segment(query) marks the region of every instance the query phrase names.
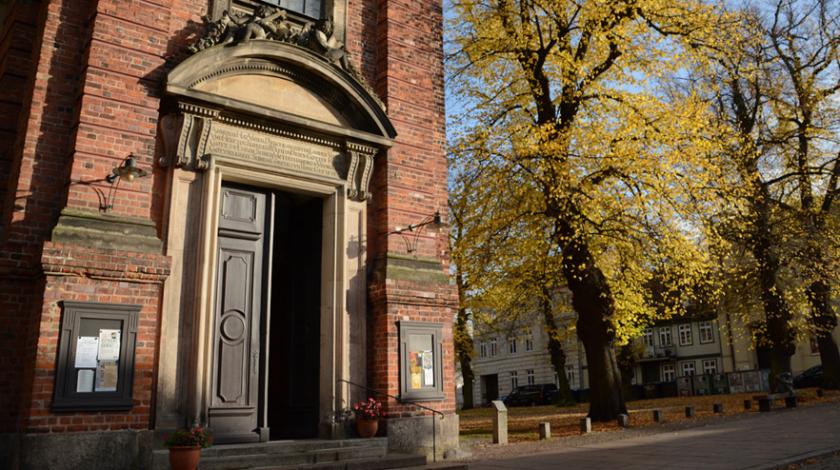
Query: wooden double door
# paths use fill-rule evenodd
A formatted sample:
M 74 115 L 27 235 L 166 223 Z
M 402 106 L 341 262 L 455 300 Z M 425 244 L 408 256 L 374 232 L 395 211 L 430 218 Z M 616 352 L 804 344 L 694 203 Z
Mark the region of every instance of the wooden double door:
M 218 442 L 249 442 L 268 439 L 317 437 L 319 415 L 320 321 L 322 212 L 323 200 L 316 198 L 225 183 L 221 189 L 217 245 L 216 295 L 214 312 L 212 381 L 208 412 L 208 422 Z

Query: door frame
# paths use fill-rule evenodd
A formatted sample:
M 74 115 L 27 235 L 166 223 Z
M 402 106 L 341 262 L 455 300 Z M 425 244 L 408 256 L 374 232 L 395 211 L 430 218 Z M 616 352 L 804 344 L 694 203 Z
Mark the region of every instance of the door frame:
M 348 326 L 344 320 L 342 304 L 345 296 L 344 270 L 338 268 L 345 265 L 345 250 L 339 241 L 344 239 L 346 198 L 343 184 L 297 178 L 270 171 L 242 166 L 241 162 L 229 161 L 221 157 L 211 159 L 210 166 L 204 176 L 202 226 L 200 232 L 201 255 L 198 295 L 202 301 L 198 307 L 197 338 L 196 385 L 193 415 L 202 417 L 201 421 L 205 421 L 212 388 L 214 346 L 213 339 L 214 300 L 216 295 L 215 273 L 217 266 L 219 208 L 222 182 L 236 183 L 266 189 L 302 193 L 323 199 L 320 324 L 319 438 L 334 438 L 338 432 L 337 425 L 332 418 L 337 411 L 347 406 L 347 391 L 340 379 L 348 379 Z M 262 403 L 258 420 L 260 440 L 268 440 L 268 403 Z M 262 380 L 261 396 L 268 402 L 268 380 Z M 260 376 L 265 377 L 269 369 L 269 360 L 265 358 Z M 270 347 L 268 341 L 263 349 Z

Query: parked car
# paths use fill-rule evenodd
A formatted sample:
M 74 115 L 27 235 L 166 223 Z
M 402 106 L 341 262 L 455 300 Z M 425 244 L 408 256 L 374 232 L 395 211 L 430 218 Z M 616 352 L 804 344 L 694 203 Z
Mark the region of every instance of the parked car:
M 504 400 L 505 406 L 529 406 L 550 404 L 554 402 L 558 392 L 556 384 L 538 384 L 536 385 L 526 385 L 516 387 Z
M 794 388 L 799 388 L 818 387 L 822 386 L 823 378 L 823 372 L 822 365 L 817 365 L 806 370 L 794 378 Z

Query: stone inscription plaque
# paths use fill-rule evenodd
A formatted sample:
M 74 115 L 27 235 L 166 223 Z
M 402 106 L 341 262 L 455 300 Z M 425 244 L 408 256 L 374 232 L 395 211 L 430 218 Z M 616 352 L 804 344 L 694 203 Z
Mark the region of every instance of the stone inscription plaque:
M 346 161 L 341 152 L 330 147 L 309 143 L 271 134 L 241 128 L 218 122 L 213 122 L 207 145 L 207 153 L 221 155 L 244 161 L 252 162 L 257 166 L 264 166 L 335 179 L 344 179 L 346 174 Z

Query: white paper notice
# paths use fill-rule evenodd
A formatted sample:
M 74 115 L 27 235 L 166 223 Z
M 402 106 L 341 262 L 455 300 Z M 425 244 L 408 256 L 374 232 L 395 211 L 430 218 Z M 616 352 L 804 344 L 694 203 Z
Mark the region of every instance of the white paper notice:
M 98 361 L 115 361 L 119 360 L 120 344 L 120 329 L 99 329 Z
M 422 354 L 422 363 L 424 374 L 424 386 L 434 386 L 433 361 L 432 351 L 424 351 Z
M 75 368 L 93 368 L 97 367 L 97 355 L 99 338 L 94 336 L 80 336 L 77 340 L 75 360 Z
M 77 380 L 77 387 L 76 392 L 93 392 L 94 376 L 94 371 L 89 369 L 83 369 L 78 371 Z

